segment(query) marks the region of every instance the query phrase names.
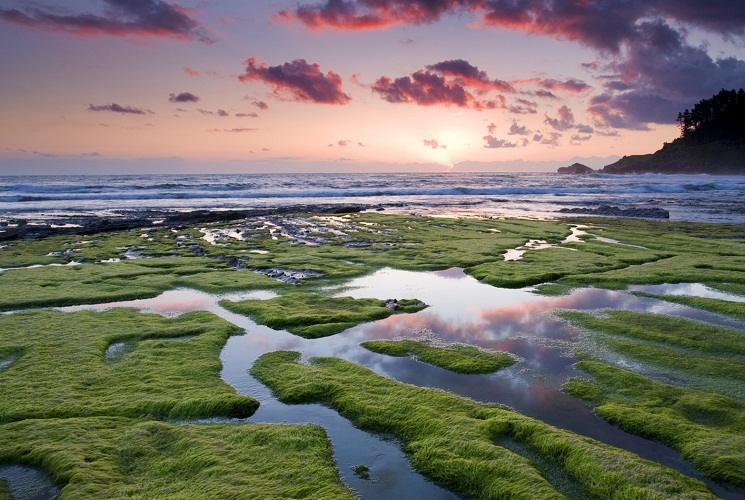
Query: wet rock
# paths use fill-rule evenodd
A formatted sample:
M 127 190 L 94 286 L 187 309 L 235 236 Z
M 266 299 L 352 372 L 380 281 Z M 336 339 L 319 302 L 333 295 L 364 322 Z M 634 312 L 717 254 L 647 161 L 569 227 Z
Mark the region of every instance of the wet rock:
M 318 272 L 306 270 L 301 271 L 297 271 L 278 268 L 272 268 L 268 269 L 258 269 L 254 271 L 260 274 L 263 274 L 273 279 L 291 284 L 298 284 L 301 280 L 309 278 L 318 278 L 324 276 L 324 274 Z
M 196 256 L 205 256 L 206 252 L 202 246 L 197 244 L 193 244 L 195 245 L 189 245 L 187 248 L 188 250 L 193 252 Z
M 246 269 L 246 262 L 248 262 L 249 258 L 245 256 L 239 257 L 233 257 L 235 256 L 227 257 L 222 256 L 218 259 L 226 261 L 228 267 L 235 270 L 241 270 Z
M 584 214 L 592 215 L 618 217 L 653 218 L 669 218 L 669 211 L 656 207 L 634 207 L 623 209 L 616 206 L 602 205 L 596 208 L 563 208 L 558 211 L 561 213 Z
M 69 249 L 64 251 L 59 251 L 49 252 L 48 256 L 64 258 L 65 259 L 71 259 L 71 257 L 74 251 L 74 249 Z
M 399 304 L 397 299 L 387 299 L 384 303 L 386 307 L 390 309 L 395 310 L 399 307 Z
M 52 219 L 43 218 L 37 221 L 30 221 L 23 219 L 6 220 L 0 227 L 0 241 L 7 241 L 15 239 L 33 239 L 56 235 L 87 235 L 102 232 L 122 231 L 143 228 L 149 228 L 156 224 L 160 227 L 175 229 L 182 229 L 205 223 L 230 222 L 272 215 L 281 216 L 296 214 L 333 214 L 356 213 L 374 207 L 370 205 L 344 205 L 322 204 L 320 205 L 297 205 L 273 208 L 238 210 L 196 210 L 184 212 L 176 212 L 169 210 L 122 210 L 106 216 L 91 215 L 59 216 Z

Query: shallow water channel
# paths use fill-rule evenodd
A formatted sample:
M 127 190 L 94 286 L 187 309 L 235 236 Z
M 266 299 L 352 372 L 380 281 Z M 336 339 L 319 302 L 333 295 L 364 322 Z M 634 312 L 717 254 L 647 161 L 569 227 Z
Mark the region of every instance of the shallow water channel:
M 358 430 L 334 411 L 320 405 L 286 405 L 278 402 L 267 388 L 246 372 L 258 357 L 267 352 L 282 350 L 300 351 L 305 356 L 337 356 L 367 367 L 386 377 L 422 387 L 435 387 L 479 401 L 505 404 L 524 414 L 556 426 L 626 449 L 706 482 L 715 494 L 723 498 L 742 498 L 742 491 L 733 491 L 704 478 L 671 448 L 624 432 L 597 417 L 585 403 L 560 391 L 568 377 L 583 375 L 573 368 L 573 348 L 582 342 L 583 334 L 549 313 L 557 309 L 591 310 L 609 308 L 669 314 L 742 328 L 743 324 L 712 314 L 623 292 L 589 288 L 578 290 L 567 296 L 545 298 L 528 290 L 501 289 L 480 283 L 456 268 L 438 272 L 413 272 L 385 269 L 326 291 L 338 295 L 387 299 L 417 298 L 430 306 L 415 314 L 394 315 L 386 319 L 361 325 L 331 337 L 310 340 L 262 326 L 245 317 L 229 312 L 218 305 L 218 300 L 268 299 L 275 295 L 269 292 L 254 292 L 216 296 L 193 290 L 172 290 L 152 299 L 62 308 L 66 311 L 120 307 L 135 307 L 147 312 L 171 315 L 196 310 L 207 310 L 243 328 L 246 333 L 229 339 L 221 354 L 223 379 L 241 393 L 256 398 L 262 404 L 248 422 L 314 422 L 325 428 L 333 444 L 334 457 L 345 482 L 363 499 L 423 498 L 432 499 L 456 498 L 453 494 L 440 488 L 414 472 L 395 441 Z M 520 357 L 521 361 L 511 367 L 490 375 L 460 375 L 408 358 L 397 358 L 370 352 L 358 345 L 366 340 L 423 337 L 444 341 L 466 343 L 490 349 L 508 351 Z M 357 465 L 369 466 L 371 479 L 360 479 L 351 469 Z M 654 373 L 664 382 L 665 374 Z

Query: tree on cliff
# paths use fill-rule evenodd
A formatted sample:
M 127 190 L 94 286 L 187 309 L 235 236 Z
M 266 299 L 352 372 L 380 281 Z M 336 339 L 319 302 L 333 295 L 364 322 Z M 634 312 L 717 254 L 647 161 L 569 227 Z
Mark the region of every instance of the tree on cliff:
M 738 90 L 722 90 L 711 98 L 702 100 L 690 110 L 686 110 L 678 114 L 677 120 L 681 129 L 681 137 L 686 143 L 693 144 L 709 143 L 722 140 L 745 139 L 745 92 L 742 88 Z

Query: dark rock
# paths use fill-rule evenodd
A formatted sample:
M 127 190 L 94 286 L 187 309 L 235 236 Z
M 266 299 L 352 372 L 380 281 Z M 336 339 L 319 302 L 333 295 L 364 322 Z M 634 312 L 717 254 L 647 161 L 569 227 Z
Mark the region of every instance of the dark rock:
M 595 173 L 595 170 L 585 165 L 579 163 L 575 163 L 567 167 L 561 167 L 558 169 L 558 173 L 567 174 L 590 174 Z
M 225 260 L 229 268 L 236 270 L 241 270 L 246 269 L 246 263 L 249 259 L 248 257 L 244 256 L 238 258 L 233 256 L 229 257 L 224 257 L 219 257 L 220 260 Z
M 254 271 L 260 274 L 263 274 L 273 279 L 291 284 L 298 284 L 302 279 L 323 277 L 325 275 L 319 272 L 306 270 L 300 271 L 296 271 L 278 268 L 272 268 L 268 269 L 255 269 Z
M 648 218 L 669 218 L 669 211 L 655 207 L 633 207 L 624 209 L 614 206 L 602 205 L 596 208 L 565 208 L 558 210 L 561 213 L 583 214 L 600 216 L 623 217 Z
M 188 250 L 193 252 L 196 256 L 204 256 L 206 255 L 206 251 L 204 249 L 201 245 L 196 244 L 194 245 L 189 245 L 187 248 Z

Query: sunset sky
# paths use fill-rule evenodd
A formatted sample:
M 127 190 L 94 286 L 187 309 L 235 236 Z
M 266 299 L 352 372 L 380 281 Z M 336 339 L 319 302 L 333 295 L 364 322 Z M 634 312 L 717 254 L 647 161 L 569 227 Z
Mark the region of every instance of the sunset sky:
M 33 173 L 82 173 L 475 170 L 552 170 L 578 158 L 597 168 L 619 156 L 652 152 L 677 136 L 676 114 L 723 89 L 745 87 L 745 3 L 741 0 L 336 0 L 317 1 L 184 0 L 178 4 L 160 0 L 0 0 L 0 174 Z

